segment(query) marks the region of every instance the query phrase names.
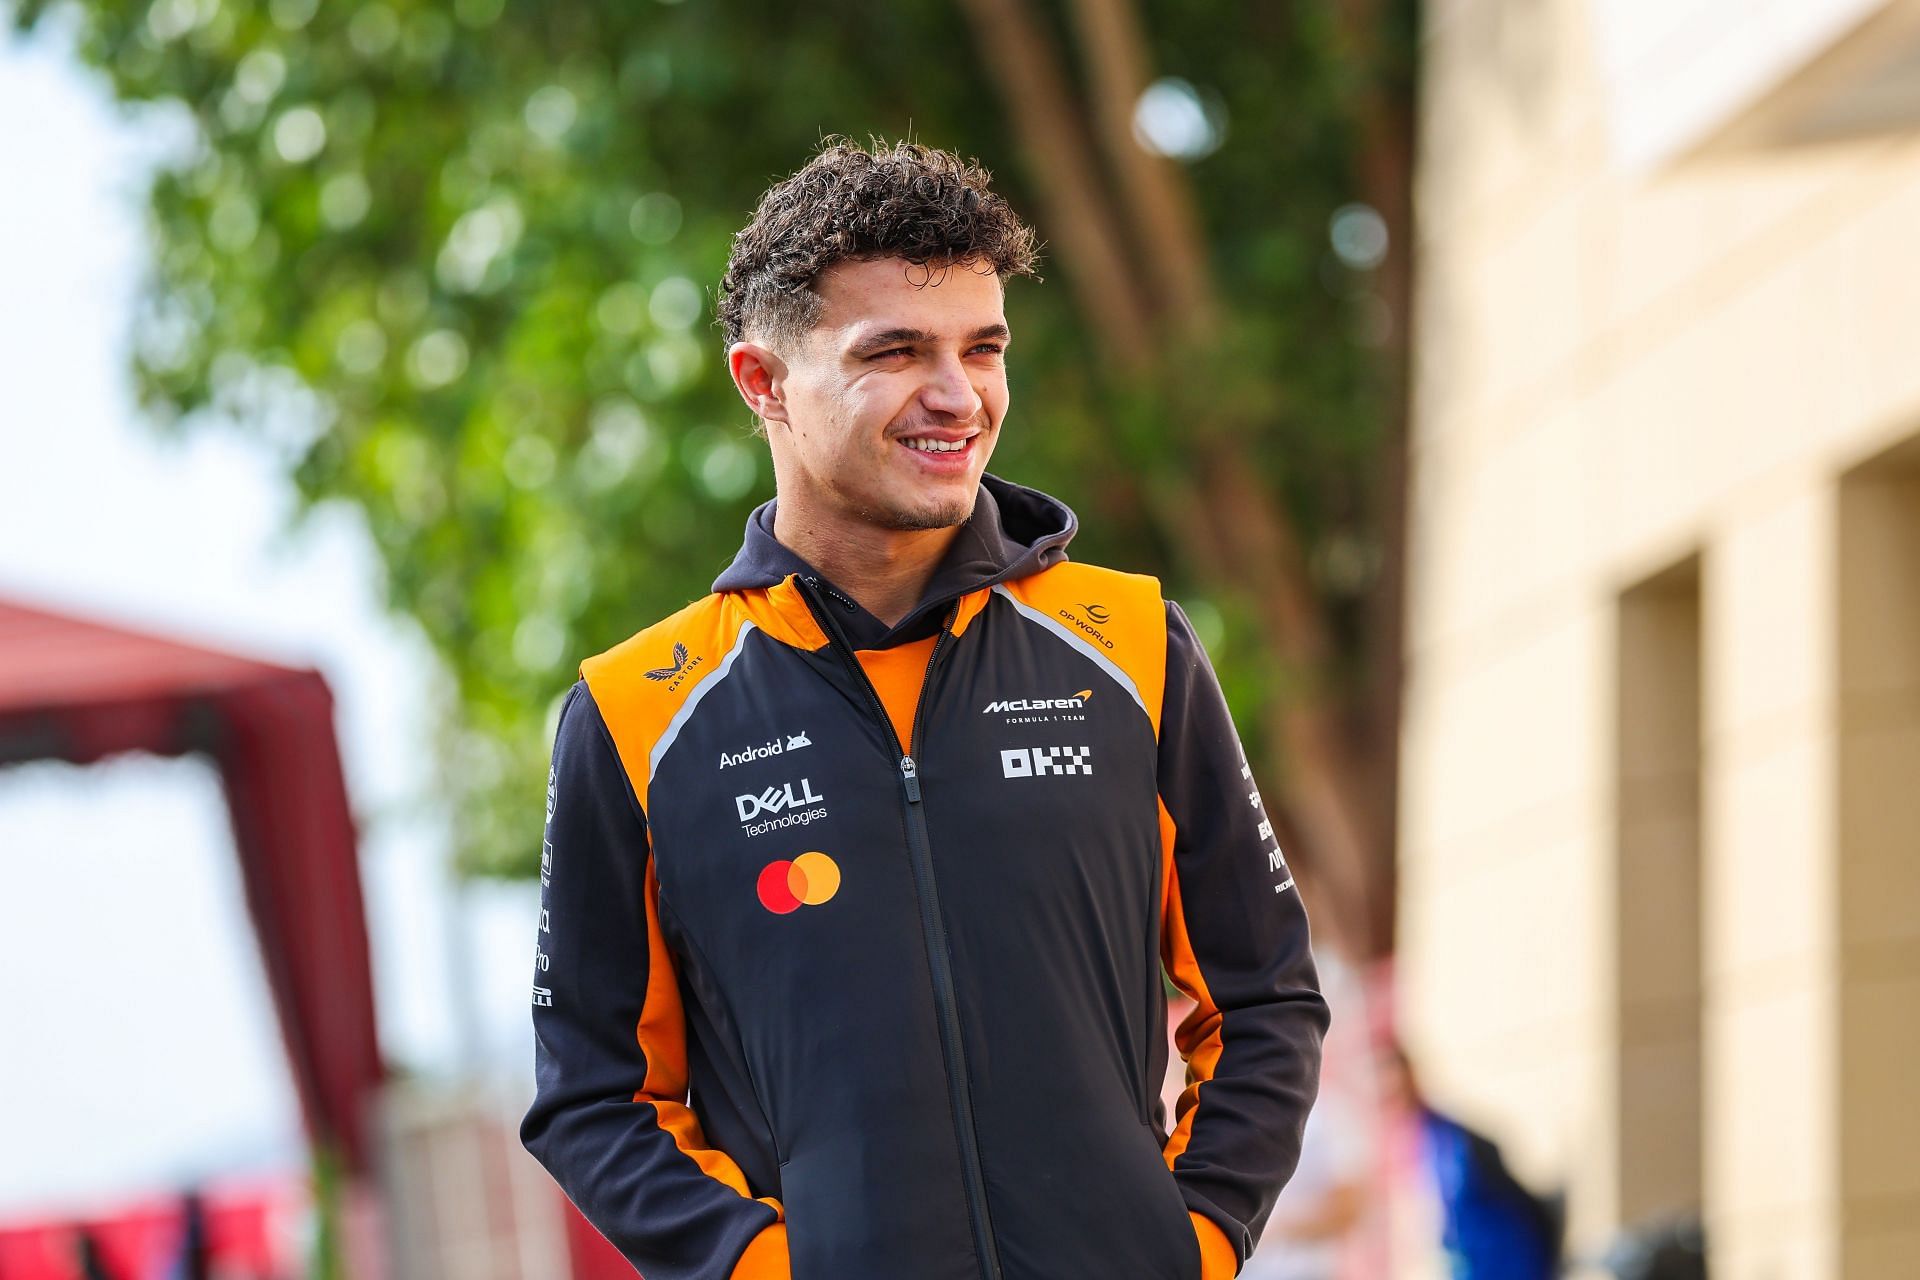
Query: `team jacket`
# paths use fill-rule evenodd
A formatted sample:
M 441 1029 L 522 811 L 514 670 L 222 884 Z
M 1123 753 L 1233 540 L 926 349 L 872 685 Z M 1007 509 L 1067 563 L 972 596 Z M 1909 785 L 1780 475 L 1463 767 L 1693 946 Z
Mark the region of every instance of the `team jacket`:
M 1074 515 L 1051 497 L 987 476 L 974 511 L 914 612 L 890 630 L 773 538 L 771 502 L 754 513 L 742 551 L 708 596 L 585 663 L 562 708 L 549 785 L 534 996 L 537 1092 L 521 1136 L 588 1218 L 650 1280 L 1207 1280 L 1236 1274 L 1296 1162 L 1328 1019 L 1310 956 L 1307 922 L 1203 649 L 1155 580 L 1068 561 Z M 1168 1053 L 1162 968 L 1198 1005 L 1174 1034 L 1188 1078 L 1170 1129 L 1158 1096 Z

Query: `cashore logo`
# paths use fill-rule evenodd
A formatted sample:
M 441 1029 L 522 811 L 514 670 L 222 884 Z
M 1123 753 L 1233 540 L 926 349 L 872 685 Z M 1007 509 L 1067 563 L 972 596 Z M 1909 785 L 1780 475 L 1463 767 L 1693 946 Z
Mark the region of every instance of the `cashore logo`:
M 718 768 L 722 770 L 756 760 L 769 758 L 811 746 L 811 741 L 806 732 L 775 738 L 760 746 L 748 748 L 737 752 L 721 752 Z
M 788 914 L 803 905 L 820 905 L 832 899 L 840 886 L 841 873 L 835 861 L 824 852 L 808 851 L 790 860 L 782 859 L 768 863 L 759 874 L 756 887 L 759 900 L 766 909 L 777 914 Z
M 1048 746 L 1040 747 L 1005 749 L 1000 751 L 1005 779 L 1091 773 L 1091 746 Z
M 1084 619 L 1068 609 L 1057 610 L 1057 616 L 1070 623 L 1105 648 L 1111 650 L 1115 645 L 1097 628 L 1111 622 L 1111 612 L 1105 607 L 1096 603 L 1077 606 L 1085 615 Z
M 648 670 L 644 674 L 649 681 L 668 682 L 667 688 L 669 692 L 676 690 L 690 673 L 704 662 L 704 657 L 689 657 L 689 651 L 685 643 L 675 642 L 671 651 L 672 665 Z

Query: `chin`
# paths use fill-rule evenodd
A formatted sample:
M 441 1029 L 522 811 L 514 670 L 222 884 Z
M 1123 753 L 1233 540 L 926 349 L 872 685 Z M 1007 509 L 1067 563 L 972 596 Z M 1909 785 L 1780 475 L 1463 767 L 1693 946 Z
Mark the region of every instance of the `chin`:
M 874 513 L 875 523 L 894 531 L 920 531 L 950 528 L 963 523 L 972 515 L 975 497 L 970 493 L 965 496 L 929 498 L 911 504 L 890 504 Z

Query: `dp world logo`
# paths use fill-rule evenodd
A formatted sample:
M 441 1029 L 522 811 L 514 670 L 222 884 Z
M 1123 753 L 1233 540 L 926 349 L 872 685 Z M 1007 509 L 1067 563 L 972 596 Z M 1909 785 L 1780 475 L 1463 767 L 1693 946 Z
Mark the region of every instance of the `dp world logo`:
M 758 876 L 757 891 L 760 902 L 768 910 L 777 914 L 788 914 L 802 906 L 820 905 L 832 899 L 840 886 L 841 874 L 836 862 L 824 852 L 808 851 L 791 860 L 776 860 L 766 865 Z

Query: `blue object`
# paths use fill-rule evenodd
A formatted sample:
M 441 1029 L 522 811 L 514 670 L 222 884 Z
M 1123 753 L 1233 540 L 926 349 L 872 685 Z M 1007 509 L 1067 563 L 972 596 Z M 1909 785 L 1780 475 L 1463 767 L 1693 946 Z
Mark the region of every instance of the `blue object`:
M 1444 1213 L 1443 1242 L 1455 1280 L 1548 1280 L 1556 1274 L 1558 1246 L 1548 1212 L 1507 1170 L 1495 1144 L 1449 1117 L 1423 1107 L 1421 1122 Z

